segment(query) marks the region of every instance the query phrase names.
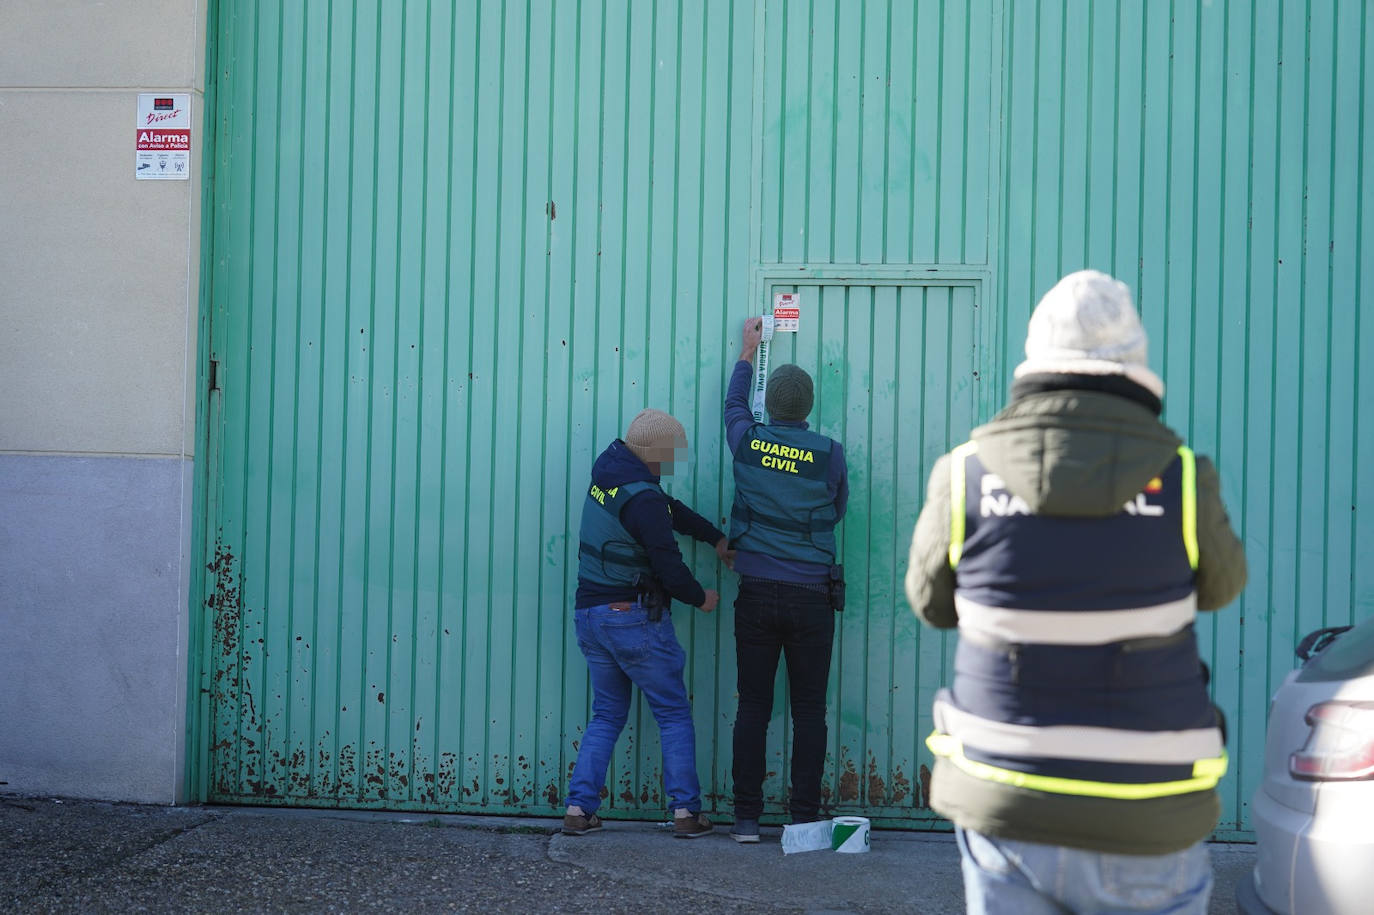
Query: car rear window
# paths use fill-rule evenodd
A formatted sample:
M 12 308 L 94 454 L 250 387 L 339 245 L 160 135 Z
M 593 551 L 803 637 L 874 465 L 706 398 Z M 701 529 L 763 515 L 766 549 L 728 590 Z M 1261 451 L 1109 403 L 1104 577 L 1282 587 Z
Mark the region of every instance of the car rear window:
M 1314 657 L 1304 667 L 1296 680 L 1307 682 L 1335 681 L 1374 674 L 1374 620 L 1366 620 L 1349 631 L 1338 636 L 1329 646 Z

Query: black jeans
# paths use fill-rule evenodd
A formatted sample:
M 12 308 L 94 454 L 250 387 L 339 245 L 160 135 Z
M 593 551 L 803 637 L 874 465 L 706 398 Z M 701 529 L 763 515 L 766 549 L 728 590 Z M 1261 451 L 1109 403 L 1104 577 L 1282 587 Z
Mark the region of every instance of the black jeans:
M 827 741 L 826 694 L 834 638 L 835 618 L 826 593 L 780 582 L 743 579 L 735 606 L 735 635 L 737 658 L 739 705 L 733 736 L 734 811 L 736 818 L 757 819 L 763 810 L 762 784 L 764 779 L 767 729 L 772 716 L 774 683 L 780 653 L 785 653 L 794 732 L 792 751 L 790 812 L 794 823 L 816 820 L 820 805 L 820 788 Z

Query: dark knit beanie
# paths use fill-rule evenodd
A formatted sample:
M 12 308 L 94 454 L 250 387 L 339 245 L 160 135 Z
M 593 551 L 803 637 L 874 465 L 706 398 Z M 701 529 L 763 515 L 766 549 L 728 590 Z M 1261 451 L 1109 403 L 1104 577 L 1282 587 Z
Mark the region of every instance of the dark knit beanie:
M 814 399 L 812 379 L 806 371 L 794 364 L 785 364 L 777 367 L 769 376 L 765 396 L 765 409 L 774 420 L 791 421 L 804 421 L 812 409 Z
M 686 441 L 685 431 L 681 423 L 668 413 L 652 408 L 645 408 L 633 419 L 624 437 L 625 443 L 638 458 L 646 463 L 664 460 L 660 455 L 665 449 L 670 456 L 675 446 Z

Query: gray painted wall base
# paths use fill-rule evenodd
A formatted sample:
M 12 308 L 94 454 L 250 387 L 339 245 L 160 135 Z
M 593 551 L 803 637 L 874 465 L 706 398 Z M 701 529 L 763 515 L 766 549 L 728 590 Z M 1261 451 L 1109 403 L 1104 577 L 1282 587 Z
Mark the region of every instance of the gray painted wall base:
M 186 726 L 187 605 L 193 461 L 179 458 L 79 457 L 0 454 L 0 761 L 0 778 L 12 792 L 170 804 L 182 799 Z

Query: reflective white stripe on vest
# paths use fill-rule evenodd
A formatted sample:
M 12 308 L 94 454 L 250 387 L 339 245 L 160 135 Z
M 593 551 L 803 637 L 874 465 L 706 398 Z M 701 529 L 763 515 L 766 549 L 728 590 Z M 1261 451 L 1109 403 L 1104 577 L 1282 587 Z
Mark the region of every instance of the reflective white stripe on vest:
M 1138 638 L 1160 637 L 1173 634 L 1196 619 L 1196 593 L 1176 601 L 1143 608 L 1095 611 L 1050 611 L 992 607 L 976 603 L 956 593 L 955 600 L 959 628 L 1006 642 L 1057 645 L 1096 645 Z
M 986 752 L 1017 756 L 1190 766 L 1200 759 L 1219 757 L 1224 749 L 1219 728 L 1146 732 L 1107 728 L 1056 725 L 1040 727 L 998 722 L 968 713 L 937 696 L 932 707 L 935 729 L 957 738 L 964 746 Z

